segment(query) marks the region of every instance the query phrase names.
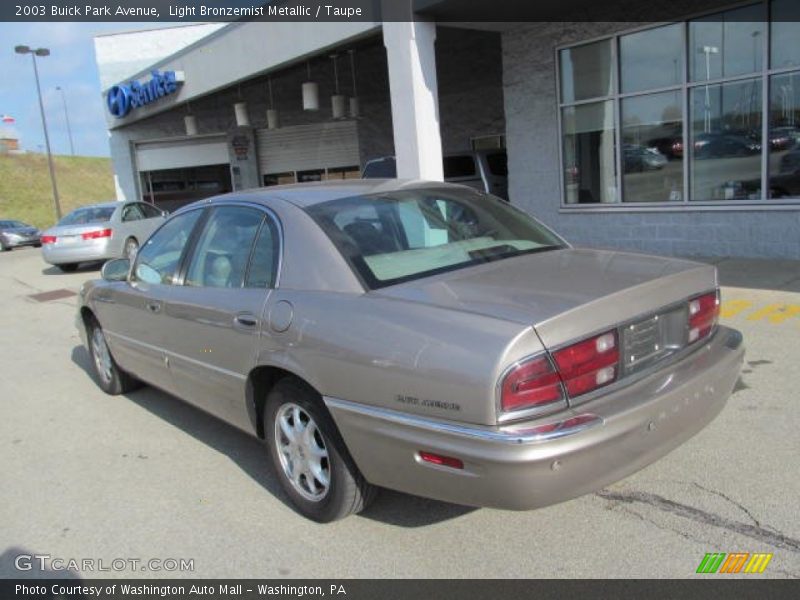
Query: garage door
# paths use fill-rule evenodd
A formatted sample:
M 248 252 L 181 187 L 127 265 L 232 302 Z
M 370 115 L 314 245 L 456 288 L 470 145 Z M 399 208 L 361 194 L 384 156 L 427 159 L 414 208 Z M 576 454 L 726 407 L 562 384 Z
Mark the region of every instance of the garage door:
M 257 139 L 259 167 L 262 174 L 327 168 L 346 167 L 360 164 L 355 120 L 270 129 L 257 130 Z
M 136 164 L 140 172 L 224 164 L 230 162 L 226 139 L 222 137 L 211 137 L 198 140 L 183 140 L 136 143 Z

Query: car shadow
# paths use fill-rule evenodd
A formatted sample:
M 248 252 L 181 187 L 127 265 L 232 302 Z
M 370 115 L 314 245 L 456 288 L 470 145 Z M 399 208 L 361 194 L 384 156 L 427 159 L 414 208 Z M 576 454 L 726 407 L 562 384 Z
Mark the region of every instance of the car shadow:
M 66 272 L 54 265 L 50 265 L 42 269 L 41 273 L 44 275 L 62 275 L 60 276 L 73 275 L 76 273 L 82 273 L 92 271 L 98 271 L 104 263 L 102 262 L 90 262 L 86 263 L 80 263 L 76 271 Z
M 243 471 L 263 488 L 287 506 L 292 507 L 290 500 L 283 491 L 274 472 L 263 442 L 193 406 L 165 392 L 148 386 L 124 395 L 126 398 L 204 444 L 226 455 Z M 382 489 L 372 505 L 357 516 L 391 525 L 410 528 L 432 525 L 467 514 L 477 509 L 414 496 L 395 491 Z M 77 346 L 72 349 L 71 360 L 94 379 L 88 352 L 84 346 Z

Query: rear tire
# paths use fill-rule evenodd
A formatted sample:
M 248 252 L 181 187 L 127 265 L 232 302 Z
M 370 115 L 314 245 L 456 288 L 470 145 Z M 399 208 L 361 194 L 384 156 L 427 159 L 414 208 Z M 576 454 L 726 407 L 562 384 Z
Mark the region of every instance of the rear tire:
M 317 393 L 297 378 L 288 377 L 279 381 L 268 394 L 263 416 L 265 434 L 270 441 L 269 448 L 274 468 L 282 487 L 298 511 L 308 518 L 321 523 L 331 522 L 362 511 L 375 497 L 375 488 L 364 479 L 351 457 L 339 432 Z
M 140 382 L 128 373 L 119 368 L 108 347 L 102 328 L 96 321 L 92 321 L 87 327 L 90 356 L 96 381 L 101 389 L 108 394 L 115 395 L 129 392 L 141 386 Z
M 65 264 L 61 264 L 56 266 L 62 271 L 65 272 L 72 272 L 76 271 L 79 265 L 79 263 L 69 263 Z

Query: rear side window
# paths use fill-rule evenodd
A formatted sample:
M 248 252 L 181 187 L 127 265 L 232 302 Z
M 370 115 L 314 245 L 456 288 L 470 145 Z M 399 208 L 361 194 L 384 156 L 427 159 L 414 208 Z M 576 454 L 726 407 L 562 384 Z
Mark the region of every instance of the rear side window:
M 123 207 L 122 217 L 122 221 L 125 222 L 140 220 L 144 218 L 144 216 L 138 204 L 131 204 Z
M 272 218 L 267 217 L 263 223 L 253 250 L 245 283 L 245 287 L 252 288 L 270 288 L 274 287 L 277 274 L 278 257 L 279 249 L 277 228 Z
M 476 173 L 474 158 L 470 155 L 457 155 L 444 157 L 443 162 L 444 178 L 448 179 L 474 176 Z
M 382 159 L 376 159 L 371 161 L 364 167 L 363 178 L 397 178 L 396 162 L 394 158 L 387 157 Z

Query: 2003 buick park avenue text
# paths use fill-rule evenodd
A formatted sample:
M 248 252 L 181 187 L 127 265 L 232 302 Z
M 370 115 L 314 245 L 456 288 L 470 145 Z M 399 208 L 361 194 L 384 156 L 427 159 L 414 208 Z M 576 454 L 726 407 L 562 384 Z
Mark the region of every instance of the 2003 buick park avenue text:
M 330 521 L 364 509 L 379 486 L 464 505 L 530 510 L 596 490 L 653 462 L 703 429 L 723 408 L 738 377 L 744 354 L 740 333 L 718 324 L 720 302 L 715 267 L 688 261 L 627 253 L 573 248 L 553 231 L 499 198 L 463 186 L 434 182 L 374 179 L 281 186 L 226 195 L 194 203 L 174 213 L 131 258 L 113 260 L 103 266 L 103 280 L 88 282 L 80 289 L 76 325 L 89 350 L 99 387 L 112 395 L 129 391 L 144 380 L 264 440 L 282 487 L 298 511 L 316 521 Z

